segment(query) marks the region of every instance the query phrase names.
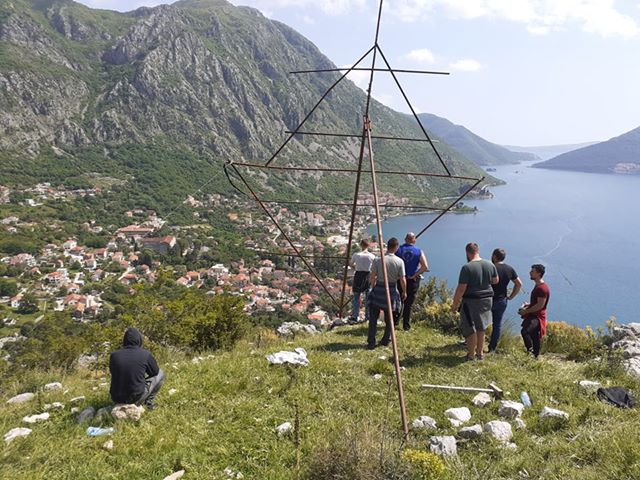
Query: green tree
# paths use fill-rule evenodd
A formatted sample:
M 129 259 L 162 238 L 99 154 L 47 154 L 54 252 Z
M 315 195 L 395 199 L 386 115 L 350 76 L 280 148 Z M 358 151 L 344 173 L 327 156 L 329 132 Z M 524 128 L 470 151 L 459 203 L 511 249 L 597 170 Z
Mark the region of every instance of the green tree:
M 17 283 L 15 280 L 3 278 L 0 278 L 0 296 L 7 296 L 11 297 L 16 295 L 18 291 Z
M 29 292 L 23 296 L 16 311 L 21 314 L 31 314 L 36 312 L 39 310 L 36 298 L 33 294 Z

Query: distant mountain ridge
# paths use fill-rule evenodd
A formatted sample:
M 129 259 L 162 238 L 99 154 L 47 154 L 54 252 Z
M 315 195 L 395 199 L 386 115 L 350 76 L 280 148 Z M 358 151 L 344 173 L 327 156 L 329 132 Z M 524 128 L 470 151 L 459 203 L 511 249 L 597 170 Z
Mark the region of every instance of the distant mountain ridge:
M 598 173 L 640 174 L 640 126 L 628 132 L 609 140 L 563 154 L 541 163 L 534 164 L 533 166 L 539 168 L 556 169 Z
M 176 198 L 198 188 L 205 179 L 218 175 L 210 187 L 219 191 L 230 190 L 220 167 L 227 160 L 264 163 L 285 138 L 284 130 L 293 130 L 339 75 L 334 73 L 296 76 L 287 75 L 290 70 L 336 67 L 311 42 L 289 27 L 247 7 L 236 7 L 223 0 L 186 0 L 125 13 L 92 9 L 69 0 L 13 0 L 0 2 L 0 183 L 40 181 L 67 182 L 71 176 L 83 180 L 89 171 L 120 178 L 138 199 L 153 197 L 164 206 L 169 189 Z M 353 180 L 339 175 L 308 175 L 255 171 L 250 175 L 257 185 L 292 198 L 353 197 Z M 357 140 L 300 135 L 291 141 L 277 161 L 290 165 L 342 167 L 355 165 L 358 153 Z M 304 130 L 361 133 L 364 93 L 348 80 L 340 83 L 305 125 Z M 444 171 L 437 158 L 423 144 L 376 143 L 376 157 L 381 164 L 402 171 Z M 381 178 L 381 187 L 387 191 L 401 191 L 409 195 L 447 196 L 459 188 L 438 179 L 396 177 Z M 371 111 L 378 134 L 404 136 L 420 135 L 415 121 L 373 100 Z M 453 174 L 482 176 L 482 170 L 443 143 L 438 148 Z
M 537 159 L 536 155 L 511 151 L 504 147 L 490 142 L 472 132 L 463 126 L 457 125 L 446 119 L 429 113 L 423 113 L 418 116 L 426 129 L 471 160 L 477 164 L 483 166 L 488 166 L 506 164 L 516 164 L 525 161 L 532 161 Z
M 503 145 L 506 149 L 516 152 L 530 153 L 538 157 L 544 161 L 548 160 L 562 154 L 599 143 L 600 142 L 585 142 L 586 143 L 542 146 L 534 146 L 528 147 L 507 145 Z

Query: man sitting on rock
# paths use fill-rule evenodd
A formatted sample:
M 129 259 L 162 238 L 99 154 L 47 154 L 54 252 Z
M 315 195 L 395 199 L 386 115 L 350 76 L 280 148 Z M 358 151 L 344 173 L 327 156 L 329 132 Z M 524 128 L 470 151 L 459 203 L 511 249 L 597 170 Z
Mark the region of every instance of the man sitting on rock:
M 127 328 L 124 335 L 122 348 L 111 353 L 109 366 L 111 377 L 110 395 L 113 401 L 118 404 L 143 404 L 149 410 L 154 408 L 153 402 L 164 380 L 164 372 L 159 367 L 151 352 L 142 348 L 143 339 L 141 333 L 135 328 Z

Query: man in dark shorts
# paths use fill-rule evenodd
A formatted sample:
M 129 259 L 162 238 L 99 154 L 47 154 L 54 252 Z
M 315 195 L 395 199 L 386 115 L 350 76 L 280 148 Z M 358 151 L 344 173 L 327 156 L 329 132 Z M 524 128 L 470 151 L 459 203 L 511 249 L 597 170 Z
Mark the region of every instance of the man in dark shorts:
M 368 336 L 367 349 L 374 349 L 376 345 L 376 338 L 377 324 L 380 312 L 384 311 L 385 330 L 379 345 L 386 346 L 390 340 L 393 318 L 388 318 L 388 307 L 381 258 L 377 256 L 372 264 L 370 276 L 370 284 L 372 288 L 367 299 L 367 307 L 369 311 Z M 390 238 L 387 243 L 387 251 L 384 257 L 384 264 L 386 268 L 392 305 L 392 311 L 394 315 L 401 310 L 402 301 L 406 296 L 406 290 L 404 262 L 394 254 L 398 248 L 399 243 L 396 238 Z
M 410 232 L 406 234 L 404 245 L 400 246 L 395 254 L 403 260 L 405 267 L 406 286 L 407 290 L 402 312 L 403 322 L 403 330 L 407 331 L 410 330 L 410 319 L 411 311 L 421 280 L 421 274 L 429 271 L 425 254 L 421 249 L 415 246 L 416 242 L 416 237 L 414 233 Z M 396 325 L 400 322 L 397 320 Z
M 452 308 L 454 312 L 460 311 L 460 327 L 466 343 L 467 351 L 466 360 L 483 359 L 484 338 L 485 332 L 491 321 L 491 311 L 493 295 L 492 285 L 499 282 L 497 270 L 494 264 L 481 258 L 478 245 L 474 243 L 468 243 L 465 248 L 466 255 L 468 262 L 461 268 L 458 285 L 454 294 Z
M 488 349 L 490 353 L 496 350 L 501 333 L 501 329 L 503 316 L 506 309 L 508 300 L 512 300 L 519 292 L 522 286 L 522 283 L 514 269 L 509 265 L 505 263 L 506 253 L 504 249 L 497 248 L 493 251 L 491 261 L 496 267 L 500 281 L 492 286 L 494 291 L 492 309 L 492 333 Z M 509 282 L 513 282 L 514 286 L 510 294 L 506 293 Z
M 521 332 L 527 351 L 532 354 L 537 358 L 539 356 L 541 347 L 541 341 L 546 332 L 546 310 L 550 296 L 550 290 L 543 278 L 546 270 L 544 265 L 538 264 L 531 265 L 530 277 L 535 283 L 535 287 L 531 293 L 530 302 L 523 305 L 517 312 L 523 319 Z

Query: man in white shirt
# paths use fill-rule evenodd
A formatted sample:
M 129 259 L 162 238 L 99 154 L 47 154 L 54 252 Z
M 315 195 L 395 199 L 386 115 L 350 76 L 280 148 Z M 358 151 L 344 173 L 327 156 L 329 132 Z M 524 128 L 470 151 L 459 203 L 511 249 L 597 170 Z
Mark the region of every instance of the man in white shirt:
M 351 315 L 349 319 L 349 323 L 357 323 L 359 319 L 360 306 L 362 296 L 362 304 L 366 306 L 366 298 L 369 287 L 369 275 L 373 261 L 375 257 L 372 253 L 368 251 L 369 245 L 369 241 L 363 238 L 360 242 L 361 251 L 353 254 L 351 260 L 351 266 L 356 270 L 353 278 L 352 287 L 353 298 Z M 367 307 L 365 310 L 365 321 L 368 321 L 369 316 Z

